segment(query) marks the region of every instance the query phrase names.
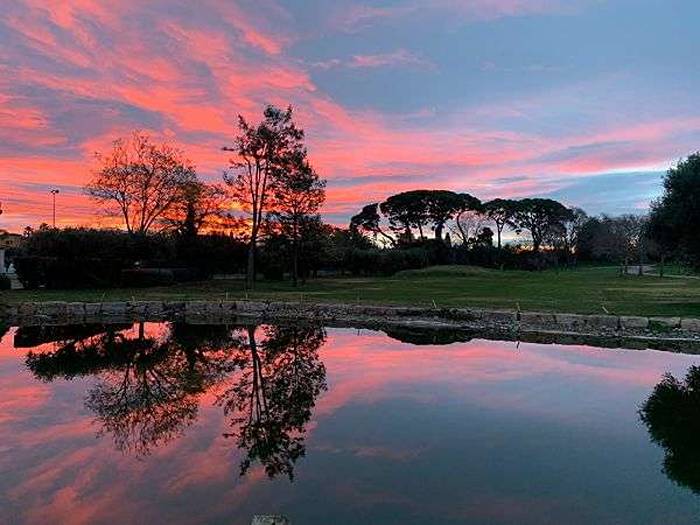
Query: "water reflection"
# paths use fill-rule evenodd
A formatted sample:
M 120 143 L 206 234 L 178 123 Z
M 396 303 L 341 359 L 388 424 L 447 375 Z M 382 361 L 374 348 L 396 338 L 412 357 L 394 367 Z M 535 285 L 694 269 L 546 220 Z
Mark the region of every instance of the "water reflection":
M 258 461 L 270 478 L 282 473 L 293 479 L 294 464 L 305 453 L 304 434 L 318 395 L 326 388 L 326 370 L 317 353 L 327 337 L 322 327 L 273 327 L 171 324 L 162 333 L 151 335 L 140 323 L 137 330 L 128 330 L 128 326 L 82 326 L 17 329 L 15 346 L 54 342 L 55 346 L 49 351 L 28 351 L 25 364 L 37 378 L 46 382 L 94 375 L 100 378 L 88 390 L 84 405 L 94 414 L 102 435 L 111 435 L 116 448 L 124 453 L 145 456 L 183 434 L 196 419 L 203 395 L 208 392 L 217 392 L 216 401 L 229 419 L 230 432 L 226 433 L 243 453 L 240 471 L 242 476 Z
M 318 394 L 327 388 L 325 367 L 319 358 L 318 351 L 325 341 L 325 331 L 320 327 L 266 327 L 264 341 L 257 343 L 255 326 L 247 326 L 245 344 L 240 345 L 236 358 L 241 371 L 238 378 L 218 399 L 235 430 L 226 436 L 234 439 L 239 449 L 246 451 L 246 455 L 241 464 L 241 475 L 245 474 L 255 461 L 260 461 L 269 477 L 284 473 L 292 480 L 294 463 L 305 454 L 304 438 L 305 426 L 309 420 Z
M 697 494 L 700 494 L 700 415 L 700 366 L 691 366 L 684 380 L 679 380 L 669 373 L 665 374 L 661 382 L 657 384 L 640 411 L 640 417 L 646 425 L 652 440 L 665 448 L 664 471 L 667 476 L 681 486 L 687 487 Z
M 250 524 L 253 513 L 284 513 L 295 523 L 468 523 L 694 523 L 700 513 L 700 498 L 687 487 L 697 490 L 697 463 L 691 440 L 697 429 L 692 410 L 695 380 L 657 383 L 665 370 L 681 379 L 700 358 L 689 354 L 526 343 L 485 340 L 477 334 L 430 332 L 417 328 L 389 330 L 390 337 L 376 331 L 308 326 L 254 326 L 241 322 L 227 326 L 187 324 L 103 325 L 12 329 L 0 344 L 0 523 L 126 523 L 141 522 Z M 670 453 L 665 475 L 660 467 L 663 455 L 639 420 L 638 409 L 654 390 L 644 421 Z M 94 440 L 96 429 L 105 437 Z

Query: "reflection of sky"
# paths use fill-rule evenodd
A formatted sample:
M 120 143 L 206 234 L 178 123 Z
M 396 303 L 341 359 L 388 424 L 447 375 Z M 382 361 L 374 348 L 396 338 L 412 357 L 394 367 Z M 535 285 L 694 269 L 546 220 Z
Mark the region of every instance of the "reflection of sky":
M 443 346 L 411 346 L 372 332 L 332 329 L 321 355 L 328 372 L 329 390 L 320 398 L 308 427 L 307 456 L 299 461 L 293 485 L 283 478 L 271 482 L 256 468 L 245 479 L 237 479 L 239 457 L 222 434 L 227 429 L 219 409 L 205 399 L 197 422 L 180 438 L 140 460 L 116 453 L 108 436 L 95 439 L 96 428 L 83 405 L 83 396 L 92 379 L 39 383 L 23 368 L 23 350 L 12 350 L 12 331 L 0 343 L 0 444 L 0 513 L 33 523 L 204 522 L 248 523 L 252 513 L 284 512 L 297 523 L 460 523 L 467 521 L 498 523 L 537 523 L 549 520 L 564 523 L 690 523 L 700 510 L 700 502 L 688 491 L 675 487 L 661 472 L 662 452 L 651 444 L 635 413 L 665 370 L 681 376 L 698 357 L 651 351 L 629 351 L 480 341 Z
M 696 148 L 700 137 L 700 113 L 695 99 L 699 84 L 696 23 L 700 8 L 695 0 L 390 0 L 279 0 L 121 1 L 109 6 L 92 0 L 4 0 L 0 28 L 0 198 L 7 208 L 0 226 L 16 229 L 50 219 L 49 186 L 61 187 L 59 223 L 95 223 L 95 211 L 80 190 L 94 165 L 92 153 L 105 150 L 113 139 L 137 127 L 182 144 L 206 180 L 218 179 L 228 160 L 220 148 L 231 141 L 236 115 L 257 116 L 265 103 L 293 104 L 306 131 L 313 163 L 329 181 L 326 218 L 341 224 L 365 202 L 383 200 L 389 193 L 419 187 L 440 187 L 471 192 L 485 200 L 498 196 L 530 196 L 561 190 L 568 204 L 586 205 L 573 188 L 585 180 L 591 191 L 600 193 L 607 180 L 641 170 L 658 172 Z M 594 207 L 607 213 L 639 208 L 625 193 Z M 630 190 L 646 200 L 651 192 Z

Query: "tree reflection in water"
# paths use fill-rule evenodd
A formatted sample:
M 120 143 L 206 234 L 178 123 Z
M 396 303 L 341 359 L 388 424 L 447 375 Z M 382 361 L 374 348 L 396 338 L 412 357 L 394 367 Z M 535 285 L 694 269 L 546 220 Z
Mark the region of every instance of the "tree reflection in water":
M 318 351 L 325 341 L 325 331 L 320 327 L 267 327 L 262 343 L 256 342 L 256 328 L 251 326 L 246 328 L 247 340 L 240 350 L 241 371 L 236 381 L 219 397 L 219 403 L 230 417 L 234 431 L 226 435 L 235 439 L 239 448 L 248 452 L 241 464 L 241 475 L 245 474 L 253 462 L 260 461 L 269 477 L 284 473 L 292 480 L 294 463 L 305 454 L 304 437 L 305 426 L 310 418 L 317 396 L 327 388 L 325 367 L 319 358 Z
M 700 415 L 700 367 L 694 366 L 688 370 L 685 381 L 680 381 L 670 374 L 666 374 L 654 390 L 640 410 L 640 417 L 646 425 L 652 440 L 665 448 L 664 473 L 679 485 L 689 488 L 695 493 L 700 494 Z
M 123 452 L 142 456 L 180 436 L 196 419 L 202 394 L 215 389 L 220 392 L 217 401 L 231 419 L 232 431 L 224 435 L 234 438 L 246 455 L 241 464 L 241 475 L 245 474 L 253 462 L 260 461 L 270 478 L 283 472 L 292 480 L 294 463 L 304 454 L 304 428 L 310 418 L 317 396 L 326 388 L 324 367 L 317 352 L 325 340 L 325 331 L 318 327 L 266 327 L 260 343 L 255 339 L 258 331 L 254 326 L 237 328 L 220 325 L 191 325 L 172 322 L 166 334 L 156 337 L 147 336 L 141 325 L 136 337 L 123 333 L 124 327 L 105 328 L 102 333 L 86 332 L 84 327 L 76 327 L 73 334 L 63 326 L 57 348 L 50 352 L 29 352 L 25 362 L 35 376 L 45 381 L 97 375 L 100 380 L 87 392 L 86 405 L 95 415 L 101 427 L 100 434 L 111 434 L 117 449 Z

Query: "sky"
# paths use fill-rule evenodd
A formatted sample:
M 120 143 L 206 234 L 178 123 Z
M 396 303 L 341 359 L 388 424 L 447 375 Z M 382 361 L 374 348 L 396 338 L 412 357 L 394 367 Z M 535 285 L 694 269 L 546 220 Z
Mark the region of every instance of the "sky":
M 412 188 L 443 188 L 470 193 L 480 198 L 542 196 L 585 208 L 590 213 L 642 213 L 660 190 L 664 170 L 700 147 L 700 70 L 699 3 L 695 0 L 200 0 L 196 2 L 169 0 L 0 0 L 0 176 L 1 228 L 17 230 L 51 221 L 51 188 L 58 188 L 57 224 L 103 225 L 110 223 L 81 190 L 96 166 L 94 152 L 108 151 L 113 140 L 138 128 L 182 147 L 204 180 L 218 182 L 229 161 L 222 148 L 233 141 L 238 113 L 255 121 L 266 104 L 295 107 L 296 120 L 305 129 L 311 162 L 328 182 L 324 218 L 341 225 L 363 205 Z

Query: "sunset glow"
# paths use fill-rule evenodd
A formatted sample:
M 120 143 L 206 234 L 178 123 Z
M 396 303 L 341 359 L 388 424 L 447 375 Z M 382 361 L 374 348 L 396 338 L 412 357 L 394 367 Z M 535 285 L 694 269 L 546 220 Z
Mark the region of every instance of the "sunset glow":
M 111 141 L 138 128 L 182 146 L 204 180 L 220 182 L 228 155 L 220 149 L 231 142 L 238 114 L 257 120 L 265 104 L 294 105 L 298 122 L 306 131 L 311 161 L 328 183 L 324 219 L 341 226 L 365 203 L 381 200 L 393 192 L 421 187 L 467 191 L 485 200 L 500 196 L 551 196 L 594 213 L 640 211 L 659 193 L 661 172 L 700 144 L 700 114 L 695 99 L 700 78 L 694 41 L 700 5 L 690 0 L 669 3 L 641 0 L 425 0 L 346 2 L 279 0 L 108 2 L 95 0 L 0 0 L 0 198 L 5 212 L 0 219 L 0 228 L 16 231 L 51 220 L 50 188 L 60 189 L 57 225 L 111 225 L 81 191 L 95 165 L 93 153 L 108 149 Z

